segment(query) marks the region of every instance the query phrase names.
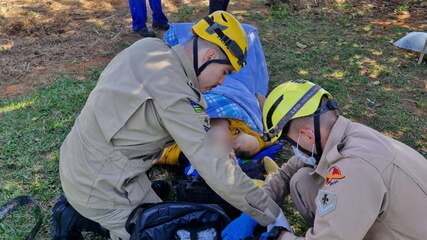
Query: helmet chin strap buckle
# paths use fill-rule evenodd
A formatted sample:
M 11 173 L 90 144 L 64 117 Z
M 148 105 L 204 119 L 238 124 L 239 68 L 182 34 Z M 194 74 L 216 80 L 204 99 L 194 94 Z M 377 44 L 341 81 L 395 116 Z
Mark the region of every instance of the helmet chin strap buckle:
M 278 134 L 278 129 L 276 128 L 274 128 L 272 129 L 267 132 L 263 132 L 262 136 L 261 136 L 264 141 L 267 142 L 272 140 L 272 138 L 277 136 Z
M 264 132 L 261 137 L 264 142 L 269 142 L 272 138 L 268 133 Z

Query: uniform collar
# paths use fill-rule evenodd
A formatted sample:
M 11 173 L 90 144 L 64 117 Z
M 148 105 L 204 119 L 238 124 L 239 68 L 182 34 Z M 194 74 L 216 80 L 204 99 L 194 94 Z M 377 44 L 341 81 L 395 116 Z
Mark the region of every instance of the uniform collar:
M 192 61 L 188 56 L 185 51 L 184 47 L 181 45 L 177 45 L 173 47 L 172 48 L 178 57 L 180 61 L 189 80 L 188 85 L 190 85 L 190 87 L 194 88 L 200 91 L 199 83 L 194 69 Z
M 327 141 L 325 145 L 323 153 L 320 159 L 319 163 L 314 172 L 325 178 L 328 173 L 328 170 L 331 165 L 343 157 L 340 152 L 343 146 L 343 142 L 346 134 L 346 130 L 350 124 L 352 122 L 343 116 L 339 116 L 332 128 Z

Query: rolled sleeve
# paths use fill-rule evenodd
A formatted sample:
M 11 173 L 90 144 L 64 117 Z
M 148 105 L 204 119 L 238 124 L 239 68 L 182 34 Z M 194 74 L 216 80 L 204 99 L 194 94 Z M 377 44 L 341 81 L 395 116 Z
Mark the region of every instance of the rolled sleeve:
M 299 160 L 294 156 L 281 166 L 281 168 L 274 174 L 272 176 L 268 177 L 267 182 L 263 188 L 267 193 L 276 203 L 281 204 L 286 196 L 290 194 L 290 180 L 297 171 L 304 166 L 303 162 Z

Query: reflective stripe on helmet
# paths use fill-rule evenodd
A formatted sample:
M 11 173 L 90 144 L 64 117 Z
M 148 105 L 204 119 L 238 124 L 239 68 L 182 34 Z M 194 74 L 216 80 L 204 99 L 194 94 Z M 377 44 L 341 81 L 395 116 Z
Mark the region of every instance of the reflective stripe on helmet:
M 209 25 L 209 29 L 208 27 L 207 32 L 210 32 L 212 35 L 212 31 L 216 33 L 221 41 L 222 41 L 227 48 L 238 60 L 238 64 L 242 66 L 246 65 L 246 61 L 247 51 L 243 52 L 243 51 L 235 41 L 231 39 L 226 35 L 224 34 L 223 29 L 225 27 L 219 24 L 214 22 L 212 18 L 208 16 L 207 16 L 203 18 Z
M 319 85 L 314 85 L 303 95 L 278 123 L 276 127 L 272 128 L 268 133 L 266 133 L 269 138 L 271 138 L 277 136 L 280 132 L 299 110 L 315 95 L 318 91 L 322 89 Z M 274 106 L 274 103 L 272 107 L 277 108 L 277 106 Z M 271 111 L 271 115 L 272 117 L 272 113 L 275 111 Z M 270 108 L 269 112 L 269 114 L 271 110 Z M 275 104 L 278 101 L 276 100 Z

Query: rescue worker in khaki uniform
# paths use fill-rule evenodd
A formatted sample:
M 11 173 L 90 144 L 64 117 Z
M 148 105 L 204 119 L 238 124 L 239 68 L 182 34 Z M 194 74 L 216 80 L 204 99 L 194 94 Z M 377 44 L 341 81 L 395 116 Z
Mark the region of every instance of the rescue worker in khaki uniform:
M 245 32 L 238 21 L 230 13 L 218 11 L 201 20 L 193 26 L 194 39 L 172 48 L 159 39 L 149 38 L 138 41 L 117 55 L 103 71 L 97 84 L 61 147 L 60 154 L 60 177 L 65 196 L 73 207 L 83 216 L 101 224 L 105 228 L 109 230 L 113 239 L 130 239 L 125 229 L 125 223 L 132 210 L 142 203 L 150 203 L 162 201 L 152 189 L 146 172 L 152 165 L 153 160 L 157 159 L 164 148 L 175 142 L 211 188 L 231 204 L 254 217 L 262 225 L 279 223 L 280 218 L 283 214 L 280 208 L 264 191 L 257 187 L 240 169 L 225 148 L 217 146 L 208 135 L 209 119 L 204 111 L 205 103 L 200 93 L 221 83 L 225 75 L 231 71 L 238 71 L 244 65 L 248 45 Z
M 268 96 L 263 109 L 263 119 L 268 135 L 272 141 L 283 139 L 291 143 L 295 155 L 269 180 L 265 188 L 271 197 L 278 203 L 282 202 L 285 196 L 290 195 L 297 209 L 312 226 L 303 237 L 296 237 L 289 228 L 277 228 L 262 235 L 269 239 L 292 240 L 296 239 L 325 240 L 339 239 L 352 240 L 370 239 L 393 240 L 401 239 L 422 240 L 427 239 L 427 160 L 420 154 L 406 145 L 361 124 L 355 123 L 342 116 L 338 116 L 336 103 L 328 92 L 317 85 L 307 81 L 291 81 L 278 86 Z M 226 239 L 244 239 L 240 232 L 230 228 L 241 229 L 246 228 L 238 218 L 225 229 L 236 234 Z

